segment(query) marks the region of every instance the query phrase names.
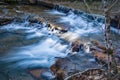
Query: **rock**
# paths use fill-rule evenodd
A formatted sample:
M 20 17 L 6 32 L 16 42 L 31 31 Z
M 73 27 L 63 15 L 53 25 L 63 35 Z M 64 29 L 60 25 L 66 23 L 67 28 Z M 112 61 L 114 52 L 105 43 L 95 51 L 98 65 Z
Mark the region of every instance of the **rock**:
M 72 52 L 79 52 L 80 50 L 80 43 L 77 41 L 76 41 L 72 43 L 71 46 Z
M 32 76 L 33 77 L 36 79 L 42 79 L 42 75 L 45 71 L 46 73 L 46 69 L 33 69 L 28 71 Z
M 48 8 L 53 9 L 54 8 L 54 4 L 52 3 L 50 3 L 46 1 L 37 0 L 37 4 L 40 5 L 44 6 Z
M 95 51 L 93 55 L 96 56 L 94 57 L 100 60 L 102 60 L 106 62 L 108 58 L 108 55 L 107 54 Z
M 91 41 L 90 45 L 91 43 L 90 47 L 90 51 L 96 51 L 104 53 L 106 53 L 106 47 L 98 42 L 99 41 Z
M 41 23 L 45 22 L 47 21 L 43 18 L 38 16 L 33 16 L 35 17 L 32 17 L 28 20 L 33 23 L 38 23 L 36 22 Z
M 61 64 L 65 63 L 63 61 L 67 62 L 66 61 L 66 59 L 64 57 L 63 60 L 59 59 L 60 60 L 57 60 L 55 64 L 51 66 L 50 70 L 51 68 L 51 70 L 54 74 L 56 79 L 59 80 L 64 80 L 65 76 L 65 74 L 64 70 L 62 66 L 65 66 Z
M 66 77 L 64 76 L 67 76 L 67 74 L 71 69 L 73 64 L 72 64 L 68 58 L 60 58 L 55 62 L 56 63 L 52 65 L 51 68 L 50 68 L 53 73 L 57 79 L 61 80 L 62 80 Z M 60 79 L 60 78 L 61 78 L 62 79 Z
M 63 29 L 59 31 L 62 33 L 66 33 L 68 31 Z
M 51 23 L 49 22 L 47 27 L 48 27 L 49 30 L 53 32 L 58 34 L 62 34 L 67 32 L 67 30 L 61 26 L 60 26 L 56 24 Z
M 55 76 L 57 80 L 64 80 L 65 74 L 64 69 L 63 71 L 60 67 L 60 69 L 58 69 Z
M 41 23 L 41 21 L 37 19 L 31 18 L 29 20 L 30 23 Z
M 11 23 L 14 19 L 10 17 L 0 17 L 0 26 L 5 25 Z
M 56 63 L 52 65 L 51 68 L 50 68 L 52 72 L 53 72 L 56 77 L 58 77 L 59 73 L 60 73 L 60 75 L 64 78 L 68 77 L 68 76 L 80 71 L 82 71 L 88 68 L 93 68 L 98 67 L 97 63 L 95 63 L 88 60 L 92 58 L 94 58 L 88 54 L 84 55 L 80 56 L 82 55 L 76 54 L 75 55 L 64 57 L 66 58 L 57 58 L 59 59 L 55 62 Z
M 37 2 L 37 0 L 30 0 L 28 1 L 32 4 L 36 4 Z
M 31 75 L 38 79 L 40 78 L 40 76 L 44 71 L 45 70 L 37 69 L 35 70 L 31 70 L 30 73 Z
M 6 5 L 8 4 L 4 2 L 0 2 L 0 5 Z
M 115 15 L 113 19 L 112 17 L 110 24 L 111 26 L 116 28 L 119 29 L 120 29 L 120 14 L 119 16 Z
M 95 58 L 98 63 L 102 65 L 103 65 L 107 64 L 108 60 L 108 57 L 107 51 L 108 53 L 110 53 L 112 52 L 115 57 L 115 59 L 117 63 L 118 66 L 120 63 L 120 50 L 119 49 L 115 50 L 112 50 L 111 52 L 111 50 L 108 52 L 109 51 L 105 49 L 107 48 L 101 44 L 100 43 L 96 41 L 92 41 L 91 43 L 93 44 L 90 46 L 90 50 L 92 54 Z M 112 61 L 112 57 L 110 57 L 110 61 Z
M 107 78 L 105 74 L 105 71 L 101 69 L 88 69 L 88 70 L 74 74 L 75 75 L 70 76 L 64 80 L 107 80 Z

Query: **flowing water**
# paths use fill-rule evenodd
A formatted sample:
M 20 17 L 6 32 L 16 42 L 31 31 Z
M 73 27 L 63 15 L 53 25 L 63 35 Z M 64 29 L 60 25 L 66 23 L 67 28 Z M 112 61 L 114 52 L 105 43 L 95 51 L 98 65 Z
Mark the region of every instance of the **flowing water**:
M 0 68 L 0 72 L 4 72 L 13 71 L 13 72 L 18 70 L 19 71 L 28 69 L 33 68 L 46 68 L 48 69 L 55 61 L 57 56 L 58 57 L 64 57 L 67 55 L 66 51 L 69 47 L 69 43 L 66 41 L 51 33 L 46 26 L 46 23 L 41 24 L 39 23 L 30 24 L 30 22 L 29 21 L 25 19 L 23 22 L 15 21 L 10 24 L 2 26 L 0 26 Z M 56 20 L 57 20 L 55 23 L 64 25 L 68 30 L 79 35 L 80 38 L 84 38 L 84 40 L 88 41 L 91 39 L 96 39 L 102 41 L 103 37 L 102 30 L 104 27 L 104 26 L 100 21 L 97 25 L 95 21 L 88 21 L 83 15 L 79 16 L 78 16 L 71 12 L 67 15 L 65 13 L 59 12 L 55 10 L 48 10 L 42 7 L 29 7 L 31 6 L 26 7 L 26 6 L 21 8 L 21 6 L 19 6 L 15 7 L 20 9 L 16 12 L 25 12 L 30 14 L 28 15 L 35 15 L 46 16 L 50 16 L 54 17 L 54 15 Z M 5 8 L 2 12 L 8 13 L 8 11 L 13 10 L 11 14 L 10 13 L 8 14 L 13 15 L 17 14 L 13 11 L 15 10 L 16 11 L 16 9 L 12 7 L 12 8 L 9 9 Z M 88 58 L 86 59 L 94 61 L 93 60 L 93 58 L 88 59 Z M 27 16 L 25 15 L 22 17 L 24 18 Z M 28 8 L 27 10 L 24 8 Z M 4 79 L 2 80 L 6 80 L 8 79 Z M 29 80 L 31 79 L 27 79 L 25 80 Z M 120 35 L 115 34 L 118 36 Z M 57 19 L 56 17 L 57 15 Z
M 64 8 L 66 7 L 62 6 L 57 7 L 59 6 L 55 7 L 55 11 L 57 11 L 62 14 L 63 12 L 67 14 L 65 16 L 61 16 L 58 22 L 60 24 L 64 24 L 64 27 L 67 23 L 67 26 L 66 26 L 68 30 L 79 35 L 80 38 L 84 40 L 82 41 L 87 41 L 87 42 L 91 40 L 95 40 L 99 41 L 104 44 L 104 29 L 105 31 L 104 17 L 99 15 L 96 16 L 98 17 L 90 18 L 92 17 L 88 14 L 78 10 L 78 14 L 77 12 L 76 14 L 74 9 Z M 116 29 L 111 26 L 111 33 L 113 34 L 111 34 L 113 41 L 113 46 L 116 47 L 120 47 L 120 30 Z M 68 11 L 66 13 L 66 10 L 70 10 Z M 92 15 L 95 16 L 97 15 Z

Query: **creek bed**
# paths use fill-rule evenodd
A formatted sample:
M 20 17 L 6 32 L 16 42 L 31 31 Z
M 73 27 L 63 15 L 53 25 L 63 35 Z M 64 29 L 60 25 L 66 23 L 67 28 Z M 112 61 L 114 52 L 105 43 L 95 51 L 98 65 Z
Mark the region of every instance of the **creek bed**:
M 56 35 L 51 33 L 46 26 L 46 22 L 45 24 L 35 23 L 29 23 L 28 19 L 35 16 L 44 18 L 45 20 L 56 24 L 66 28 L 67 29 L 71 32 L 78 34 L 80 38 L 87 42 L 92 39 L 98 40 L 102 42 L 103 40 L 103 35 L 100 27 L 94 23 L 94 21 L 89 22 L 85 19 L 83 15 L 79 16 L 78 16 L 71 12 L 67 15 L 64 13 L 59 12 L 56 10 L 50 10 L 41 6 L 36 6 L 22 5 L 12 5 L 14 6 L 8 5 L 2 5 L 4 6 L 0 6 L 0 12 L 1 16 L 5 16 L 20 17 L 19 19 L 14 19 L 16 20 L 11 23 L 3 26 L 0 26 L 0 74 L 3 78 L 3 80 L 7 80 L 7 78 L 13 79 L 16 80 L 33 80 L 33 77 L 29 74 L 29 70 L 34 69 L 42 70 L 43 73 L 38 72 L 40 73 L 38 74 L 42 74 L 45 80 L 54 77 L 49 74 L 49 69 L 51 65 L 55 63 L 56 59 L 56 57 L 66 57 L 67 55 L 66 50 L 69 49 L 69 42 L 66 41 L 62 39 Z M 85 56 L 87 54 L 82 54 L 85 55 L 80 59 L 77 60 L 86 59 L 81 62 L 95 63 L 94 62 L 95 62 L 93 57 L 89 56 Z M 119 39 L 119 34 L 115 34 L 116 37 L 117 35 Z M 92 60 L 93 62 L 89 61 L 87 60 Z M 81 65 L 85 63 L 79 63 Z M 102 25 L 101 23 L 98 24 Z M 42 79 L 42 77 L 39 78 Z

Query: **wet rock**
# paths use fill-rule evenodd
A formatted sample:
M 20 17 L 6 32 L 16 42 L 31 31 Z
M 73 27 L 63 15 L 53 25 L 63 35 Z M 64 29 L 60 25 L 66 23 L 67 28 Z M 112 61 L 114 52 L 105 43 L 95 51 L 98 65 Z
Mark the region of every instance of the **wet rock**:
M 7 17 L 0 17 L 0 26 L 5 25 L 11 23 L 14 19 L 15 18 Z
M 54 4 L 52 3 L 50 3 L 46 1 L 37 0 L 37 4 L 40 5 L 44 6 L 48 8 L 53 9 L 54 8 Z
M 74 10 L 74 13 L 78 15 L 82 15 L 84 13 L 82 11 L 78 10 Z
M 63 30 L 63 29 L 59 31 L 62 33 L 66 33 L 67 31 L 68 30 Z
M 106 48 L 97 41 L 91 41 L 91 43 L 89 47 L 90 49 L 91 54 L 93 55 L 98 63 L 104 62 L 108 62 L 107 61 L 108 56 L 106 52 Z
M 55 5 L 54 9 L 60 12 L 66 13 L 66 15 L 68 15 L 70 11 L 79 16 L 84 15 L 86 19 L 87 17 L 88 21 L 95 20 L 96 18 L 98 22 L 104 22 L 104 20 L 103 16 L 90 14 L 91 13 L 86 13 L 82 11 L 72 8 L 66 6 L 60 5 Z
M 6 5 L 8 4 L 4 2 L 0 2 L 0 5 Z
M 30 21 L 28 22 L 33 23 L 41 23 L 41 21 L 37 19 L 32 18 L 28 20 Z
M 112 17 L 110 24 L 111 26 L 116 28 L 119 29 L 120 29 L 120 15 L 116 15 L 116 17 L 115 15 L 113 19 Z
M 37 2 L 37 0 L 29 0 L 30 4 L 36 4 Z
M 88 68 L 92 68 L 99 67 L 96 65 L 98 64 L 90 61 L 88 60 L 92 58 L 93 57 L 88 54 L 80 53 L 82 54 L 77 54 L 70 56 L 68 56 L 64 58 L 58 58 L 58 59 L 55 64 L 51 66 L 51 70 L 57 78 L 58 76 L 57 72 L 58 74 L 60 70 L 60 72 L 63 78 L 69 77 L 68 76 L 80 71 L 82 71 Z
M 29 21 L 32 23 L 42 23 L 47 21 L 43 18 L 38 16 L 34 16 L 34 17 L 29 18 Z
M 69 71 L 70 67 L 68 66 L 72 65 L 72 64 L 69 59 L 65 58 L 61 58 L 57 60 L 55 64 L 52 65 L 50 69 L 51 69 L 51 70 L 54 74 L 57 79 L 62 80 L 65 78 L 65 72 L 67 68 Z
M 42 73 L 46 71 L 43 69 L 33 69 L 35 70 L 30 70 L 29 73 L 35 78 L 39 79 L 40 78 Z
M 105 75 L 105 71 L 101 69 L 88 69 L 88 70 L 74 74 L 75 75 L 70 76 L 64 80 L 107 80 L 107 76 Z
M 25 13 L 22 11 L 18 11 L 16 10 L 17 15 L 15 17 L 15 21 L 18 22 L 25 22 L 25 20 L 27 20 L 31 17 L 30 14 Z
M 99 64 L 104 65 L 105 65 L 106 69 L 107 67 L 107 65 L 106 65 L 108 61 L 108 56 L 107 51 L 105 46 L 96 41 L 92 41 L 91 43 L 93 44 L 90 45 L 90 49 L 91 55 L 92 55 L 96 58 L 95 59 Z M 118 66 L 120 64 L 120 60 L 119 51 L 118 49 L 117 52 L 113 50 L 113 56 L 115 56 L 115 60 L 116 60 Z M 112 61 L 112 57 L 110 57 L 110 61 Z
M 105 53 L 106 51 L 106 47 L 98 42 L 99 41 L 91 41 L 92 45 L 90 48 L 92 50 L 103 52 Z
M 67 30 L 61 26 L 60 26 L 56 24 L 51 23 L 49 22 L 47 27 L 48 27 L 49 30 L 53 32 L 58 34 L 62 34 L 67 32 Z
M 30 73 L 32 77 L 38 80 L 52 80 L 54 77 L 51 72 L 50 73 L 48 69 L 32 69 L 28 71 L 29 73 L 29 75 Z
M 74 41 L 71 45 L 72 52 L 79 52 L 80 50 L 80 44 L 77 40 L 75 43 Z
M 95 19 L 97 18 L 89 14 L 86 15 L 86 16 L 89 20 L 90 21 L 94 20 Z

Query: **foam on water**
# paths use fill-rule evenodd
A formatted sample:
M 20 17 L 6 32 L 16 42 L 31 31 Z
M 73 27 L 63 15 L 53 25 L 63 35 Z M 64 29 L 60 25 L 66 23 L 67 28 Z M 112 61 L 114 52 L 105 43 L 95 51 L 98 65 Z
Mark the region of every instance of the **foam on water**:
M 66 14 L 61 12 L 54 10 L 50 11 L 46 11 L 47 13 L 55 15 L 55 14 L 60 15 L 64 15 Z
M 0 28 L 1 30 L 5 30 L 9 31 L 21 29 L 31 29 L 28 27 L 20 27 L 25 25 L 26 24 L 19 25 L 21 24 L 17 24 L 11 23 L 12 24 L 4 25 L 4 26 Z
M 2 61 L 6 63 L 7 65 L 8 63 L 7 68 L 11 68 L 15 69 L 14 68 L 18 69 L 19 66 L 19 69 L 24 68 L 22 69 L 31 68 L 40 67 L 49 68 L 55 61 L 55 57 L 65 57 L 67 54 L 64 53 L 67 48 L 67 45 L 65 44 L 61 44 L 61 40 L 57 37 L 56 36 L 52 36 L 48 35 L 49 30 L 48 32 L 47 28 L 43 28 L 40 30 L 37 29 L 32 27 L 26 26 L 25 25 L 27 24 L 17 24 L 13 23 L 2 27 L 1 29 L 4 30 L 11 32 L 21 29 L 25 29 L 26 30 L 22 33 L 32 33 L 28 35 L 26 35 L 27 40 L 28 39 L 30 39 L 36 37 L 44 36 L 46 38 L 43 38 L 41 37 L 39 42 L 37 43 L 32 44 L 27 46 L 19 47 L 14 48 L 13 51 L 12 50 L 9 54 L 11 55 L 7 55 L 4 57 L 0 57 L 0 61 Z
M 63 16 L 60 21 L 61 22 L 63 22 L 71 25 L 72 27 L 71 31 L 72 29 L 72 31 L 81 35 L 83 35 L 91 33 L 99 33 L 101 31 L 101 27 L 98 27 L 98 25 L 95 25 L 95 22 L 89 22 L 84 18 L 81 16 L 79 16 L 71 12 L 66 16 Z M 98 24 L 99 24 L 99 23 L 98 22 Z

